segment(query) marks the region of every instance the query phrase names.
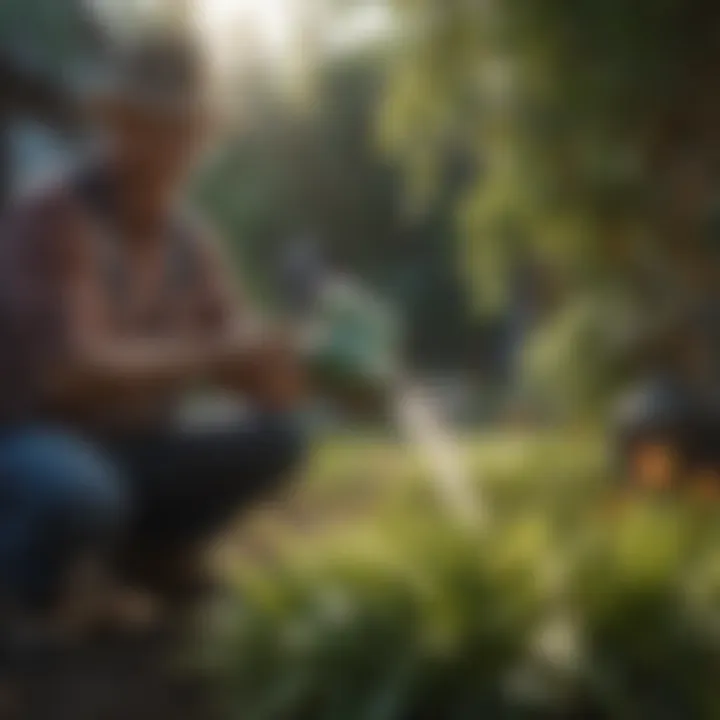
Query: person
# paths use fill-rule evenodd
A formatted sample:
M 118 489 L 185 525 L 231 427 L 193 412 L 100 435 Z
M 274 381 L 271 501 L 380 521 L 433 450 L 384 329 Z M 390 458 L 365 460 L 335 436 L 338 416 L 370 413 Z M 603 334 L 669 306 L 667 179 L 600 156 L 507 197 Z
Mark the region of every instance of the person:
M 708 481 L 720 493 L 720 453 L 717 446 L 720 433 L 720 404 L 717 392 L 717 302 L 711 297 L 702 304 L 679 309 L 676 317 L 640 343 L 643 376 L 621 397 L 615 406 L 611 426 L 622 476 L 632 483 L 657 489 L 690 488 L 699 482 L 704 485 Z
M 240 509 L 278 490 L 300 465 L 306 445 L 294 417 L 305 387 L 300 366 L 282 332 L 260 323 L 236 287 L 216 242 L 182 207 L 181 189 L 208 137 L 212 119 L 202 56 L 186 39 L 157 35 L 114 48 L 102 70 L 86 88 L 87 109 L 103 131 L 103 153 L 79 174 L 16 203 L 3 220 L 0 248 L 0 588 L 7 602 L 33 617 L 48 617 L 62 605 L 70 577 L 81 567 L 103 563 L 130 584 L 170 596 L 193 592 L 199 577 L 188 560 L 202 550 Z M 241 419 L 193 429 L 171 421 L 185 392 L 210 385 L 247 398 L 253 410 Z

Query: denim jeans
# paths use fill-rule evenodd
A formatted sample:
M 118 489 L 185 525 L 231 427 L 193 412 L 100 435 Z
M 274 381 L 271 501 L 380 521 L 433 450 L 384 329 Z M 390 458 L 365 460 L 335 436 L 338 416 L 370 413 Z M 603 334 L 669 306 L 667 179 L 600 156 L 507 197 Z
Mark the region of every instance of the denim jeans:
M 208 538 L 223 527 L 238 511 L 261 496 L 272 493 L 302 459 L 305 444 L 295 424 L 287 417 L 256 415 L 224 427 L 187 430 L 165 428 L 103 435 L 78 433 L 54 426 L 28 426 L 6 429 L 0 433 L 0 593 L 39 610 L 52 605 L 67 570 L 84 552 L 108 552 L 130 538 L 134 541 L 187 544 Z

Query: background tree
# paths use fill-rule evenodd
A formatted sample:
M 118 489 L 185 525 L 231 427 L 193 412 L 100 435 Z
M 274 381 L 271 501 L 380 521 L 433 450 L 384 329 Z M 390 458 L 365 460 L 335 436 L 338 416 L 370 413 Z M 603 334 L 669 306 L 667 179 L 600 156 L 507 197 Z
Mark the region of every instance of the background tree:
M 397 0 L 393 3 L 404 40 L 397 44 L 382 125 L 385 141 L 410 172 L 416 197 L 425 197 L 449 149 L 460 144 L 482 170 L 462 205 L 460 225 L 465 238 L 464 267 L 469 269 L 471 284 L 487 293 L 492 285 L 477 278 L 503 277 L 512 257 L 509 232 L 550 264 L 557 285 L 572 299 L 593 293 L 598 311 L 610 308 L 605 294 L 625 292 L 632 307 L 646 307 L 654 317 L 690 299 L 708 299 L 717 280 L 717 217 L 720 107 L 714 81 L 720 60 L 720 8 L 703 0 L 623 0 L 563 2 L 559 0 L 490 0 L 486 2 Z

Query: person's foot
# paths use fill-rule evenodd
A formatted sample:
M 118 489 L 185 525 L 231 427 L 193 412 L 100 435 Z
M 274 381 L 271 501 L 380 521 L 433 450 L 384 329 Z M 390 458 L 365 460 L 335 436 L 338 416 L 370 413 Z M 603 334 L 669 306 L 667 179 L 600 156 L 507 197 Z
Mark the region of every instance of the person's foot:
M 78 566 L 68 581 L 65 596 L 57 613 L 56 622 L 69 637 L 80 639 L 102 635 L 114 635 L 142 634 L 150 630 L 157 621 L 159 610 L 157 600 L 149 593 L 140 591 L 118 581 L 103 563 L 88 561 Z
M 158 599 L 148 593 L 117 584 L 109 588 L 106 596 L 96 615 L 91 630 L 94 635 L 129 636 L 144 636 L 152 633 L 159 628 L 163 613 L 163 609 Z
M 197 601 L 213 593 L 219 584 L 214 577 L 204 548 L 190 547 L 175 547 L 151 550 L 146 549 L 141 558 L 133 563 L 133 569 L 130 575 L 131 581 L 134 586 L 145 588 L 162 599 L 166 603 L 172 604 Z

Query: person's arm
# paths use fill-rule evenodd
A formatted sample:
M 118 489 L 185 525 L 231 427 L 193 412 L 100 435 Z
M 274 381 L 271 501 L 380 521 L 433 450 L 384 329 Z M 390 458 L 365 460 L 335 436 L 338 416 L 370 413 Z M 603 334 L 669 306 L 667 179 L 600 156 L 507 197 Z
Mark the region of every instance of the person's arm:
M 46 287 L 54 307 L 48 309 L 54 315 L 55 337 L 44 379 L 44 390 L 51 401 L 63 404 L 74 404 L 128 394 L 150 394 L 187 386 L 201 380 L 209 374 L 213 363 L 213 350 L 206 344 L 193 343 L 182 339 L 146 339 L 115 336 L 105 315 L 104 295 L 89 243 L 93 240 L 79 215 L 68 208 L 61 208 L 49 216 L 40 227 L 45 236 L 34 240 L 45 244 Z
M 304 386 L 302 369 L 289 333 L 264 320 L 251 306 L 241 288 L 231 262 L 224 254 L 217 240 L 206 232 L 199 239 L 202 310 L 200 321 L 206 331 L 220 340 L 221 351 L 216 358 L 212 379 L 218 384 L 230 390 L 246 394 L 258 402 L 278 407 L 287 407 L 296 404 L 302 396 Z
M 76 404 L 132 394 L 143 395 L 161 394 L 205 383 L 247 395 L 258 404 L 276 410 L 288 409 L 298 401 L 301 387 L 299 367 L 289 345 L 281 334 L 261 325 L 246 303 L 232 275 L 230 264 L 225 261 L 215 245 L 206 242 L 201 246 L 198 261 L 205 299 L 204 338 L 148 339 L 116 336 L 111 332 L 104 305 L 97 300 L 102 294 L 97 273 L 88 263 L 95 262 L 92 253 L 87 251 L 86 230 L 76 227 L 64 243 L 58 283 L 63 332 L 61 348 L 48 379 L 48 392 L 58 402 Z

